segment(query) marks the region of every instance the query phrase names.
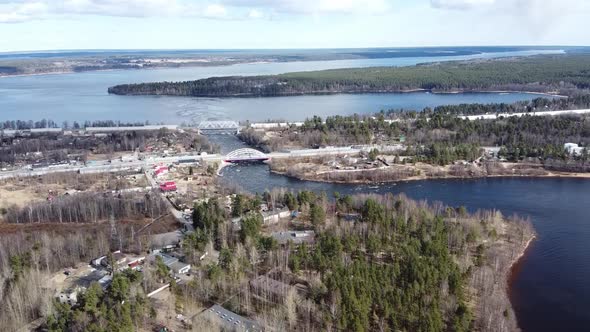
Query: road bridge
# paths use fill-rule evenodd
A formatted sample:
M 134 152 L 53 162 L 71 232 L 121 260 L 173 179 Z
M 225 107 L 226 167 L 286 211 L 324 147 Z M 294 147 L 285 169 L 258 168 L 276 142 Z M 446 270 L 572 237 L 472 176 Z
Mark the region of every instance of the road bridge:
M 233 151 L 227 154 L 224 159 L 224 162 L 231 163 L 249 162 L 266 161 L 270 159 L 268 155 L 260 151 L 254 149 L 248 148 L 242 148 Z

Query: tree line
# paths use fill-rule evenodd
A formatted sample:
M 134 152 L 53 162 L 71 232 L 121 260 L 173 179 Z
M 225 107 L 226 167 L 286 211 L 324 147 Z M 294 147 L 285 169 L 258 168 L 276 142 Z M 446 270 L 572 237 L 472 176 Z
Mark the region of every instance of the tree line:
M 96 223 L 112 219 L 118 220 L 129 218 L 157 218 L 167 213 L 167 207 L 161 196 L 156 193 L 149 193 L 144 195 L 130 194 L 110 194 L 81 193 L 57 197 L 48 202 L 30 203 L 26 206 L 22 207 L 13 206 L 8 208 L 3 216 L 4 221 L 17 224 L 38 223 Z
M 560 161 L 583 165 L 589 160 L 588 151 L 579 155 L 571 155 L 564 148 L 564 143 L 575 143 L 587 148 L 590 143 L 590 117 L 585 115 L 539 116 L 526 115 L 521 117 L 470 120 L 460 118 L 456 114 L 463 111 L 463 107 L 446 106 L 435 110 L 427 108 L 420 112 L 383 112 L 369 116 L 331 116 L 324 119 L 316 116 L 305 121 L 301 127 L 284 128 L 281 135 L 263 141 L 264 148 L 268 150 L 276 150 L 286 146 L 298 145 L 309 148 L 334 145 L 379 144 L 399 144 L 403 142 L 407 147 L 402 155 L 412 157 L 416 160 L 442 165 L 446 165 L 457 160 L 473 161 L 482 155 L 480 147 L 501 147 L 499 156 L 510 161 L 521 161 L 528 158 L 535 158 L 539 161 L 558 166 Z

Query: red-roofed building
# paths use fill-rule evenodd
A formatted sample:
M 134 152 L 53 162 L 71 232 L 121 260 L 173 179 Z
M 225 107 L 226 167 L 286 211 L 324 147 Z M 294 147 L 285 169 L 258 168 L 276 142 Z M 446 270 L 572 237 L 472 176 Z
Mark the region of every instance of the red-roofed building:
M 160 166 L 156 168 L 154 172 L 154 176 L 157 177 L 167 174 L 169 171 L 168 167 L 164 166 Z
M 161 184 L 160 185 L 160 189 L 165 192 L 174 191 L 178 190 L 177 189 L 176 183 L 171 181 L 167 182 L 165 182 Z

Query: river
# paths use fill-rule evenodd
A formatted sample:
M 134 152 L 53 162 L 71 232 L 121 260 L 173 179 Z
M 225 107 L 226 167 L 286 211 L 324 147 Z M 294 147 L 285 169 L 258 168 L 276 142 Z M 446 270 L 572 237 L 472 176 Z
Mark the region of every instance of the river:
M 113 71 L 0 78 L 0 120 L 38 120 L 44 118 L 59 121 L 107 120 L 165 122 L 170 123 L 195 122 L 204 119 L 225 119 L 258 121 L 269 119 L 301 120 L 311 115 L 370 113 L 389 108 L 420 109 L 427 106 L 462 103 L 509 102 L 537 97 L 529 94 L 480 94 L 438 95 L 425 93 L 346 95 L 236 99 L 114 96 L 107 94 L 107 87 L 117 84 L 166 80 L 174 81 L 226 75 L 274 74 L 293 71 L 353 67 L 410 65 L 422 62 L 537 54 L 542 52 L 529 51 L 461 57 L 375 59 L 334 61 L 243 64 L 220 67 L 203 67 L 126 71 Z M 269 173 L 265 164 L 225 168 L 222 180 L 238 185 L 251 192 L 259 192 L 276 187 L 285 187 L 294 190 L 307 190 L 348 193 L 405 193 L 411 198 L 439 201 L 452 206 L 464 205 L 470 209 L 498 209 L 509 215 L 514 213 L 531 218 L 539 236 L 519 265 L 511 286 L 511 298 L 519 323 L 524 331 L 586 331 L 590 325 L 590 246 L 586 245 L 590 237 L 590 181 L 567 179 L 534 179 L 514 178 L 471 180 L 438 180 L 380 185 L 340 185 L 300 181 Z M 212 140 L 222 145 L 222 152 L 226 153 L 243 145 L 229 136 Z
M 271 173 L 266 165 L 230 166 L 223 171 L 223 181 L 240 187 L 247 191 L 260 193 L 273 188 L 287 188 L 291 190 L 312 190 L 318 192 L 325 192 L 331 197 L 335 191 L 344 194 L 369 193 L 403 193 L 416 200 L 440 201 L 450 206 L 464 206 L 473 211 L 480 209 L 496 209 L 508 216 L 515 214 L 531 219 L 538 236 L 516 268 L 510 287 L 510 296 L 520 327 L 525 331 L 587 331 L 590 324 L 590 249 L 588 242 L 590 238 L 590 180 L 558 178 L 498 178 L 467 180 L 433 180 L 374 185 L 356 185 L 336 184 L 302 181 Z
M 297 71 L 376 66 L 403 66 L 426 62 L 539 54 L 544 53 L 561 53 L 561 51 L 519 51 L 517 52 L 489 53 L 466 56 L 419 57 L 403 58 L 294 62 L 241 64 L 228 66 L 169 68 L 142 70 L 122 70 L 0 78 L 0 120 L 31 120 L 50 119 L 59 123 L 66 121 L 106 120 L 176 124 L 225 119 L 260 121 L 270 119 L 301 120 L 314 115 L 325 115 L 364 113 L 373 113 L 382 109 L 399 108 L 421 109 L 427 106 L 431 107 L 443 104 L 453 104 L 469 102 L 509 102 L 531 99 L 538 96 L 527 94 L 488 94 L 438 95 L 422 93 L 403 94 L 314 96 L 236 99 L 142 96 L 116 96 L 107 94 L 107 88 L 116 84 L 162 81 L 173 81 L 192 80 L 214 76 L 275 74 Z

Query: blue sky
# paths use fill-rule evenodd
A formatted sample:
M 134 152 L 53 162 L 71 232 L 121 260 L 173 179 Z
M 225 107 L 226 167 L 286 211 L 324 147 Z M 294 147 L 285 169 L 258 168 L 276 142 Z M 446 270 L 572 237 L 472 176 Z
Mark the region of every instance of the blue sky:
M 587 30 L 590 16 L 590 1 L 586 0 L 0 0 L 0 51 L 67 49 L 172 49 L 233 48 L 309 48 L 366 47 L 441 46 L 452 45 L 590 45 L 590 34 Z

